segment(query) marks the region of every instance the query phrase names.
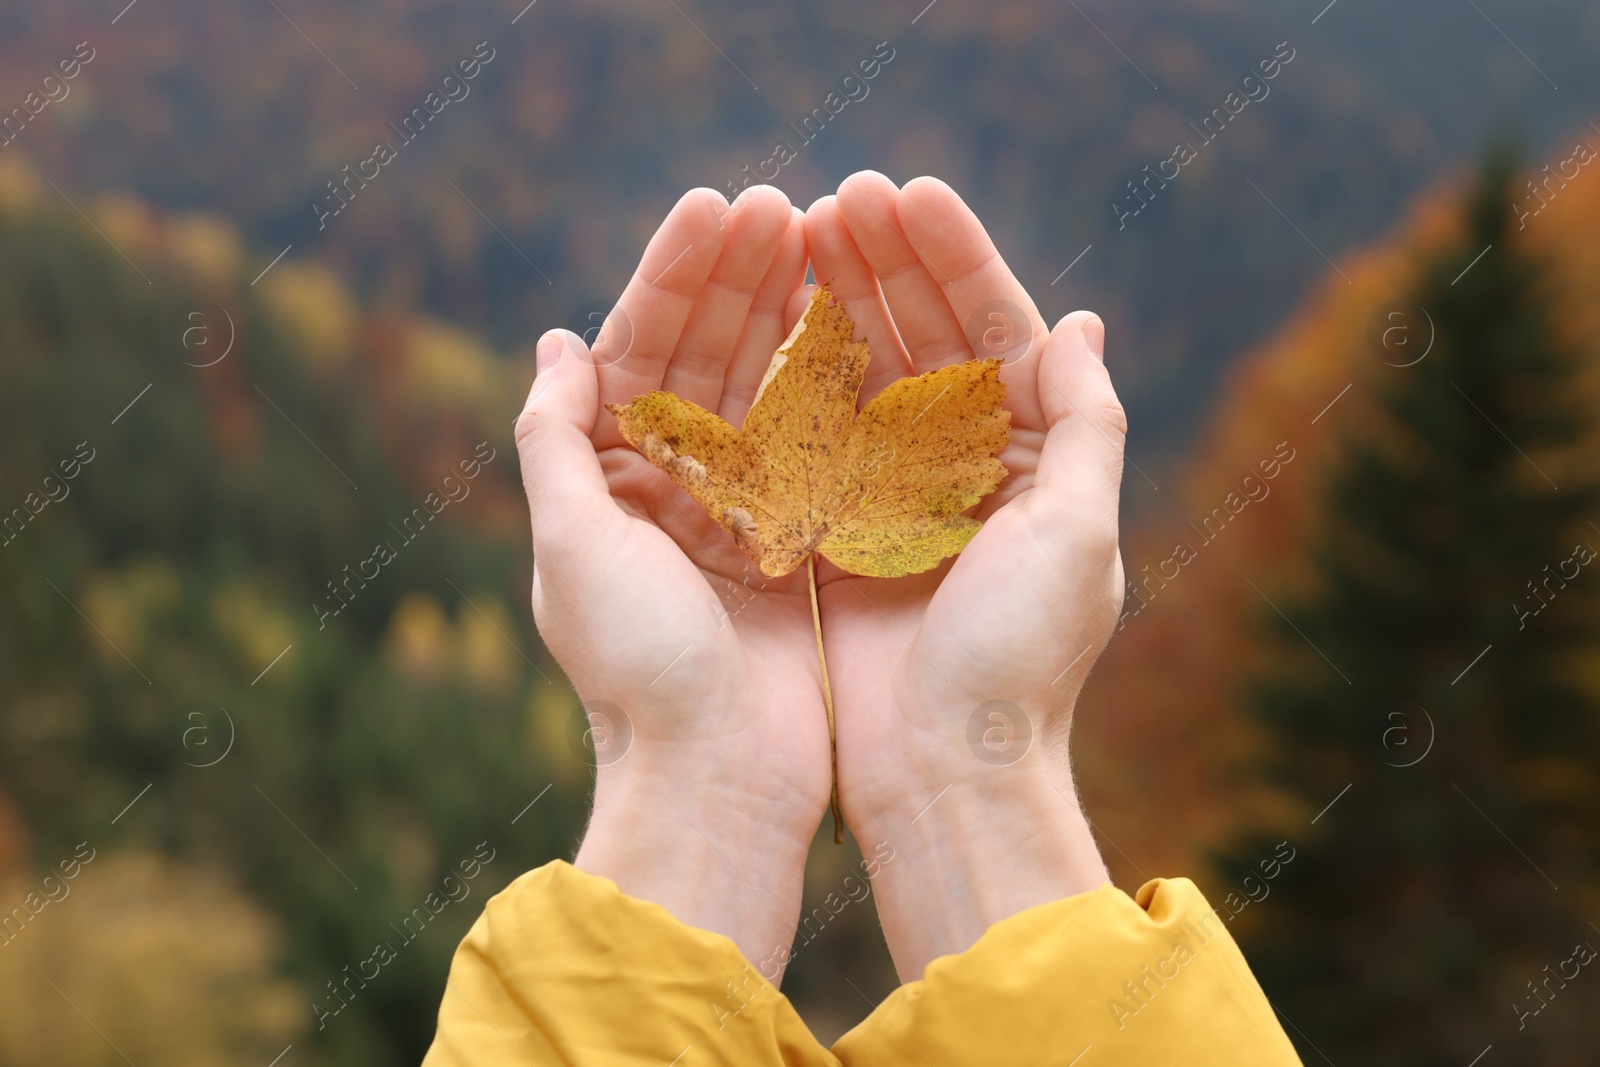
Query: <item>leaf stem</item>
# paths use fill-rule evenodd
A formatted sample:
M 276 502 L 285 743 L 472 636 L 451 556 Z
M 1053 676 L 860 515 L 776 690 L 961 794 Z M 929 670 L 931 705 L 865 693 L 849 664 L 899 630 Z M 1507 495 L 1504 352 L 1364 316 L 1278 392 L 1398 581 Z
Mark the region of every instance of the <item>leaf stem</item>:
M 823 691 L 828 722 L 832 784 L 830 806 L 833 822 L 835 844 L 843 844 L 843 822 L 838 789 L 836 730 L 834 706 L 823 644 L 815 569 L 815 555 L 807 554 L 808 581 Z

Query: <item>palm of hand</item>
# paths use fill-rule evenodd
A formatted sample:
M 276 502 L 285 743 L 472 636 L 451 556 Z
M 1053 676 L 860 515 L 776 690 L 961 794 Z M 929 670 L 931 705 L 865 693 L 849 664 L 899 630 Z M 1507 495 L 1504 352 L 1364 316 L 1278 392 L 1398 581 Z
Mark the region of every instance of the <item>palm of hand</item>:
M 713 751 L 726 768 L 758 773 L 766 788 L 785 791 L 815 807 L 826 803 L 831 775 L 828 734 L 817 677 L 816 648 L 808 590 L 803 573 L 765 579 L 711 518 L 644 458 L 623 446 L 599 454 L 611 495 L 621 512 L 614 530 L 596 530 L 596 551 L 607 555 L 618 578 L 630 588 L 633 621 L 617 633 L 640 634 L 637 645 L 615 647 L 606 669 L 612 678 L 638 664 L 625 686 L 635 706 L 650 710 L 631 718 L 634 729 L 655 745 L 682 746 L 685 765 L 702 761 Z
M 868 392 L 903 374 L 924 372 L 973 355 L 974 319 L 1000 306 L 1013 343 L 978 355 L 1002 355 L 1013 437 L 1001 457 L 1011 475 L 975 512 L 985 524 L 959 557 L 930 572 L 901 579 L 854 578 L 828 566 L 820 578 L 825 638 L 837 697 L 840 789 L 848 817 L 858 828 L 886 812 L 914 814 L 944 787 L 1022 761 L 1039 761 L 1046 735 L 1066 725 L 1084 677 L 1115 622 L 1124 582 L 1116 542 L 1116 489 L 1120 480 L 1122 417 L 1098 359 L 1085 342 L 1086 313 L 1070 317 L 1050 336 L 1032 302 L 1006 267 L 971 211 L 944 184 L 921 178 L 900 191 L 880 175 L 858 175 L 807 213 L 807 238 L 817 277 L 829 277 L 874 350 Z
M 734 210 L 708 189 L 687 193 L 665 219 L 591 351 L 574 334 L 541 351 L 541 373 L 517 431 L 533 514 L 535 550 L 534 609 L 551 650 L 589 706 L 621 718 L 597 761 L 636 768 L 634 778 L 653 783 L 694 785 L 713 766 L 718 787 L 730 794 L 777 799 L 800 819 L 819 816 L 831 789 L 828 735 L 817 676 L 809 593 L 802 581 L 761 582 L 730 540 L 662 475 L 624 444 L 604 405 L 665 388 L 738 422 L 785 332 L 788 305 L 805 278 L 802 218 L 775 189 L 752 190 Z
M 1068 714 L 1082 676 L 1071 672 L 1106 638 L 1114 613 L 1063 625 L 1063 586 L 1102 585 L 1082 590 L 1081 600 L 1106 600 L 1122 583 L 1119 563 L 1109 584 L 1095 567 L 1077 568 L 1077 573 L 1055 573 L 1035 534 L 1025 491 L 997 506 L 963 554 L 932 572 L 900 579 L 870 579 L 837 574 L 822 593 L 830 666 L 841 707 L 838 726 L 841 786 L 852 820 L 865 813 L 887 810 L 916 811 L 934 798 L 921 775 L 901 772 L 932 765 L 948 771 L 945 784 L 1018 762 L 1042 744 L 1042 735 Z

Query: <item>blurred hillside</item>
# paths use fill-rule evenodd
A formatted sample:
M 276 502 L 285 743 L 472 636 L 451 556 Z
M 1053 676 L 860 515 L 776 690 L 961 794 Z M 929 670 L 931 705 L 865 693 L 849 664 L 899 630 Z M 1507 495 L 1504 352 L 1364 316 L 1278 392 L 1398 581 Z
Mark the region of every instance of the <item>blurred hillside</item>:
M 1407 300 L 1424 268 L 1461 239 L 1462 190 L 1451 184 L 1420 198 L 1391 237 L 1345 261 L 1344 278 L 1332 273 L 1270 341 L 1244 356 L 1231 376 L 1184 479 L 1182 502 L 1131 531 L 1123 543 L 1127 573 L 1145 592 L 1145 604 L 1130 596 L 1130 612 L 1088 684 L 1079 721 L 1079 767 L 1088 806 L 1115 847 L 1107 854 L 1120 883 L 1133 885 L 1147 872 L 1194 871 L 1206 889 L 1206 856 L 1231 836 L 1238 825 L 1314 815 L 1285 808 L 1282 796 L 1262 791 L 1243 770 L 1255 759 L 1258 735 L 1244 708 L 1246 684 L 1260 674 L 1272 649 L 1263 637 L 1278 605 L 1287 605 L 1311 591 L 1318 561 L 1312 550 L 1337 505 L 1325 494 L 1352 442 L 1370 442 L 1386 432 L 1377 399 L 1426 349 L 1429 324 Z M 1589 164 L 1577 180 L 1547 187 L 1545 203 L 1524 180 L 1515 183 L 1527 217 L 1515 247 L 1547 265 L 1547 292 L 1558 343 L 1580 355 L 1576 395 L 1594 400 L 1600 364 L 1600 186 Z M 1580 126 L 1549 159 L 1551 173 L 1580 144 L 1600 147 L 1600 136 Z M 1244 505 L 1223 524 L 1202 525 L 1231 494 Z M 1195 556 L 1169 582 L 1176 544 L 1195 545 Z M 1592 654 L 1578 674 L 1585 689 L 1599 696 Z M 1563 484 L 1595 471 L 1562 471 L 1540 458 Z M 1260 463 L 1293 454 L 1265 479 Z M 1544 179 L 1545 159 L 1538 159 L 1532 176 Z M 1405 327 L 1384 342 L 1384 330 L 1397 323 Z M 1462 667 L 1478 649 L 1463 649 Z
M 488 897 L 525 870 L 573 852 L 592 780 L 580 706 L 531 627 L 527 521 L 511 428 L 533 374 L 531 351 L 507 354 L 438 319 L 364 309 L 327 267 L 284 262 L 255 284 L 241 236 L 216 215 L 162 213 L 129 196 L 74 196 L 86 214 L 71 211 L 19 153 L 0 158 L 0 519 L 0 917 L 22 908 L 0 937 L 0 1059 L 9 1064 L 122 1062 L 105 1045 L 50 1043 L 76 1003 L 104 1027 L 112 1019 L 128 1055 L 167 1062 L 266 1062 L 293 1041 L 299 1063 L 414 1064 L 430 1042 L 450 954 Z M 786 988 L 821 1034 L 838 1034 L 870 1010 L 833 998 L 819 977 L 840 966 L 887 992 L 893 976 L 870 908 L 854 908 L 794 963 Z M 808 870 L 812 896 L 826 895 L 859 857 L 828 844 Z M 376 965 L 375 942 L 397 954 L 341 1008 L 339 989 Z M 57 867 L 82 847 L 97 857 L 66 881 Z M 229 995 L 257 1005 L 251 1014 L 222 1006 Z M 418 934 L 406 918 L 437 913 Z M 181 913 L 193 924 L 166 940 Z
M 80 219 L 14 153 L 0 162 L 0 473 L 6 522 L 0 554 L 0 810 L 6 910 L 53 892 L 47 878 L 82 845 L 97 857 L 22 926 L 7 928 L 0 1014 L 7 1063 L 56 1062 L 63 1046 L 41 1043 L 75 1002 L 151 1060 L 262 1062 L 315 1031 L 312 1003 L 361 961 L 486 842 L 490 853 L 463 903 L 445 910 L 305 1050 L 307 1062 L 415 1062 L 427 1045 L 449 954 L 487 894 L 568 846 L 581 798 L 584 768 L 561 763 L 572 698 L 539 647 L 519 591 L 527 586 L 526 518 L 508 431 L 520 398 L 505 391 L 509 365 L 471 337 L 428 320 L 362 313 L 327 269 L 288 264 L 251 289 L 236 232 L 212 216 L 160 216 L 130 198 L 83 199 Z M 92 1034 L 69 1061 L 88 1064 L 111 1052 Z M 392 544 L 398 556 L 373 574 L 374 543 Z M 230 990 L 257 1006 L 253 1015 L 214 999 Z M 143 266 L 147 286 L 96 229 Z M 532 818 L 511 820 L 555 781 Z M 176 908 L 195 931 L 172 939 Z M 448 503 L 430 520 L 429 493 Z M 167 994 L 207 990 L 199 1003 Z M 469 479 L 460 462 L 485 460 Z
M 1136 457 L 1159 485 L 1164 456 L 1188 440 L 1232 355 L 1263 339 L 1317 277 L 1393 224 L 1411 198 L 1458 168 L 1493 122 L 1515 115 L 1540 156 L 1600 92 L 1600 8 L 1574 0 L 1472 6 L 1438 0 L 1398 6 L 1351 0 L 1167 0 L 1141 5 L 891 1 L 748 7 L 721 0 L 682 4 L 374 0 L 233 7 L 179 0 L 156 4 L 70 0 L 0 10 L 0 101 L 10 108 L 82 40 L 96 51 L 62 101 L 48 106 L 17 138 L 62 188 L 134 193 L 163 208 L 212 210 L 234 221 L 253 247 L 251 277 L 279 250 L 325 262 L 376 307 L 426 308 L 513 347 L 555 323 L 574 325 L 622 287 L 642 239 L 684 187 L 740 182 L 786 140 L 797 152 L 774 181 L 803 206 L 861 166 L 899 179 L 937 173 L 970 198 L 1052 318 L 1080 305 L 1101 310 L 1126 361 L 1118 377 L 1132 413 Z M 493 57 L 409 144 L 399 126 L 482 41 Z M 383 139 L 399 154 L 321 229 L 315 207 Z M 855 95 L 808 144 L 797 129 L 832 92 Z M 1169 185 L 1143 185 L 1182 140 L 1199 153 Z M 893 56 L 865 86 L 843 83 L 882 41 Z M 1276 54 L 1293 56 L 1272 80 L 1252 90 L 1243 79 Z M 1154 202 L 1118 225 L 1135 181 Z M 1202 121 L 1225 106 L 1226 130 L 1207 146 Z M 1139 477 L 1129 483 L 1136 505 L 1152 492 Z M 1261 97 L 1230 105 L 1229 92 Z

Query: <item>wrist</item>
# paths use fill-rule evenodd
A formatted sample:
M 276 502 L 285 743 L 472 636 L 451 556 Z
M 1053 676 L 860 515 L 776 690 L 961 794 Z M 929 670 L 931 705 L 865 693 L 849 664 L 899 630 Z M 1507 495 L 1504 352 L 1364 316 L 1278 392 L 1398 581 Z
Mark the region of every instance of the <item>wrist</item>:
M 730 937 L 751 962 L 788 957 L 774 950 L 790 946 L 799 911 L 805 861 L 818 820 L 814 812 L 808 823 L 793 803 L 725 782 L 706 782 L 703 774 L 646 767 L 643 759 L 626 770 L 619 765 L 600 768 L 591 820 L 574 863 L 582 870 L 611 879 L 628 895 L 660 904 L 682 923 Z M 777 984 L 782 968 L 764 976 Z
M 1110 880 L 1070 778 L 1036 751 L 1011 766 L 966 766 L 900 786 L 903 803 L 865 815 L 855 829 L 861 841 L 887 842 L 894 861 L 883 864 L 874 880 L 882 925 L 898 972 L 904 982 L 918 979 L 932 958 L 966 951 L 992 924 L 1034 907 L 1098 888 Z

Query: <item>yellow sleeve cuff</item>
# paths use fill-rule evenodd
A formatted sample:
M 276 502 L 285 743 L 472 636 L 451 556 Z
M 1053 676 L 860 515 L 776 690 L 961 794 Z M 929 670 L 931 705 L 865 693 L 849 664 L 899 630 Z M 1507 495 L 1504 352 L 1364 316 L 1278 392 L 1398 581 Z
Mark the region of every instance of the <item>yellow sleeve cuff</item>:
M 837 1042 L 835 1053 L 847 1064 L 898 1065 L 957 1062 L 997 1065 L 1079 1064 L 1083 1066 L 1183 1064 L 1187 1067 L 1276 1067 L 1301 1063 L 1223 922 L 1188 879 L 1155 880 L 1144 885 L 1133 898 L 1110 886 L 1031 909 L 992 925 L 969 951 L 932 961 L 922 980 L 900 987 L 866 1020 Z
M 969 951 L 932 961 L 922 980 L 902 986 L 828 1052 L 814 1039 L 791 1005 L 724 936 L 684 925 L 659 905 L 624 895 L 613 883 L 556 860 L 521 877 L 492 899 L 455 954 L 426 1067 L 515 1067 L 526 1064 L 591 1064 L 882 1067 L 929 1064 L 1186 1065 L 1292 1065 L 1300 1063 L 1221 919 L 1188 879 L 1151 881 L 1133 899 L 1111 886 L 1029 910 L 993 925 Z
M 511 1067 L 600 1064 L 657 1067 L 723 1064 L 757 1067 L 768 1064 L 837 1066 L 837 1061 L 815 1040 L 789 1002 L 748 962 L 730 938 L 682 924 L 660 905 L 624 895 L 612 882 L 556 861 L 527 873 L 491 899 L 455 954 L 440 1010 L 438 1028 L 424 1067 Z

